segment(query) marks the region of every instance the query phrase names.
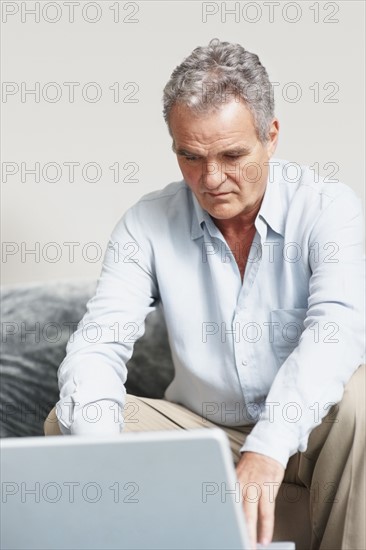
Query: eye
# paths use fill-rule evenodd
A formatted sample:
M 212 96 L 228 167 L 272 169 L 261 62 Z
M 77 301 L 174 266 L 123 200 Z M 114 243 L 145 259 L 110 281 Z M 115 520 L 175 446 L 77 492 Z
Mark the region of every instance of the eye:
M 232 159 L 237 159 L 241 157 L 241 155 L 239 154 L 229 154 L 225 155 L 227 158 Z
M 198 160 L 198 157 L 192 156 L 188 156 L 184 155 L 184 159 L 190 162 L 194 162 L 194 161 Z

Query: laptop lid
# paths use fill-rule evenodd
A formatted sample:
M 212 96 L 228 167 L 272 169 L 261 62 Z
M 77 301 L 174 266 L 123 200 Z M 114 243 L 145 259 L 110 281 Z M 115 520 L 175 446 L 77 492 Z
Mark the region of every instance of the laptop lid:
M 1 441 L 1 548 L 12 549 L 184 549 L 244 549 L 247 543 L 243 512 L 227 437 L 220 429 L 201 430 L 128 433 L 122 435 L 97 437 L 79 436 L 9 438 Z
M 11 438 L 0 440 L 1 508 L 1 524 L 0 547 L 7 550 L 50 549 L 99 549 L 153 549 L 226 549 L 249 550 L 239 486 L 235 473 L 229 443 L 225 433 L 220 429 L 198 430 L 127 433 L 122 436 L 80 436 Z M 291 550 L 295 548 L 294 543 L 271 543 L 266 549 Z

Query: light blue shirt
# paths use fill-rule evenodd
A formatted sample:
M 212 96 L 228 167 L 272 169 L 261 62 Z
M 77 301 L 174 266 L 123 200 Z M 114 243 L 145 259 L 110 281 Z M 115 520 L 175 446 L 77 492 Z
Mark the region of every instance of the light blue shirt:
M 125 398 L 126 364 L 132 354 L 134 341 L 143 334 L 146 315 L 161 304 L 165 317 L 176 375 L 166 391 L 166 399 L 181 404 L 212 422 L 228 426 L 255 425 L 242 448 L 274 458 L 285 466 L 290 456 L 306 449 L 309 435 L 333 405 L 341 400 L 345 384 L 363 360 L 364 306 L 363 216 L 360 201 L 349 187 L 341 183 L 327 183 L 307 167 L 288 168 L 286 161 L 272 159 L 264 199 L 255 221 L 256 232 L 242 282 L 236 261 L 223 236 L 207 212 L 203 210 L 184 180 L 143 196 L 135 205 L 128 209 L 114 228 L 109 241 L 95 295 L 87 304 L 87 311 L 67 345 L 67 354 L 59 369 L 60 400 L 57 405 L 57 414 L 62 432 L 79 434 L 122 430 Z M 100 414 L 99 422 L 90 422 L 83 412 L 85 406 L 93 403 Z

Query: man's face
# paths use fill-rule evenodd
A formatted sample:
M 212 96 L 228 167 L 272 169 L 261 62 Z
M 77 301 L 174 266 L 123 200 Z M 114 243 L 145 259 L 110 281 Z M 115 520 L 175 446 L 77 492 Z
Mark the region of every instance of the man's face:
M 259 208 L 266 186 L 268 171 L 268 162 L 276 148 L 278 129 L 278 121 L 274 119 L 269 134 L 269 141 L 263 145 L 257 138 L 253 117 L 243 102 L 233 101 L 223 104 L 217 111 L 198 115 L 186 106 L 177 104 L 173 106 L 170 115 L 170 127 L 173 139 L 173 145 L 183 177 L 202 207 L 214 218 L 221 220 L 229 220 L 237 221 L 255 211 Z

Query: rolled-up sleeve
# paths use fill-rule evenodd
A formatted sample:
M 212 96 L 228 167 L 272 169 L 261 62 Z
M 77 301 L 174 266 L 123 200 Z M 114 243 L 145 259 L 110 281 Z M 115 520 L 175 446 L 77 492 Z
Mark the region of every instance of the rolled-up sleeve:
M 127 371 L 126 364 L 131 357 L 135 341 L 145 333 L 145 317 L 155 309 L 158 298 L 158 290 L 154 273 L 153 251 L 144 226 L 144 221 L 139 219 L 138 204 L 128 210 L 114 228 L 106 248 L 101 273 L 98 280 L 95 295 L 87 302 L 87 311 L 67 343 L 66 355 L 59 367 L 58 372 L 60 399 L 56 405 L 56 412 L 61 430 L 63 434 L 116 433 L 123 430 L 123 408 L 125 403 Z

